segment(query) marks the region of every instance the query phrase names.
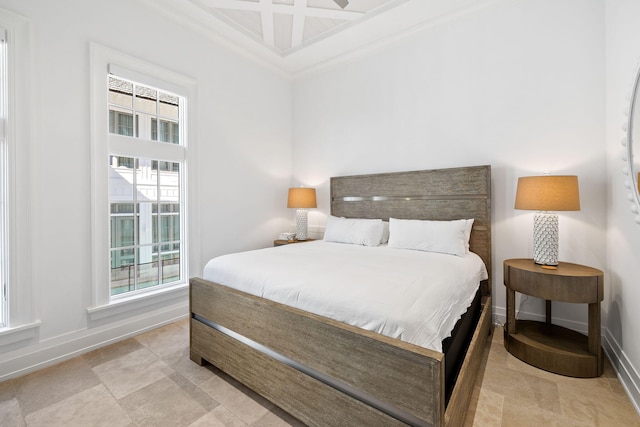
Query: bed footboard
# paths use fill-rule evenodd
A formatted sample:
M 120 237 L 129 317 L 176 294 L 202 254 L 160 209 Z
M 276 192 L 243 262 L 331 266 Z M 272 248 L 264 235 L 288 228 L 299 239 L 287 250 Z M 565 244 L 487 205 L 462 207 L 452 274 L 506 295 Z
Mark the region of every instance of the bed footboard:
M 399 425 L 444 426 L 444 354 L 389 338 L 300 310 L 240 292 L 202 279 L 193 278 L 190 288 L 191 324 L 191 359 L 201 364 L 206 360 L 310 426 Z
M 492 297 L 483 297 L 481 315 L 468 348 L 464 361 L 461 367 L 446 410 L 444 421 L 444 425 L 448 427 L 456 427 L 464 425 L 465 417 L 468 411 L 469 405 L 483 357 L 487 342 L 491 334 L 492 328 Z

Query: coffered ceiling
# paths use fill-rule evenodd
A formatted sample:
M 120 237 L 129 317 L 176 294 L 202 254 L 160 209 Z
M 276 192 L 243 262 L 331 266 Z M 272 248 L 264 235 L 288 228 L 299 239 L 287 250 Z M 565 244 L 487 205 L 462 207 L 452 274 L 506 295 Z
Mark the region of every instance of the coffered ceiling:
M 429 25 L 498 0 L 138 0 L 164 13 L 169 17 L 197 31 L 204 33 L 222 43 L 237 49 L 287 74 L 294 75 L 351 55 L 365 48 L 385 43 Z
M 397 5 L 406 0 L 210 0 L 187 0 L 203 12 L 217 18 L 269 48 L 283 57 L 342 29 Z

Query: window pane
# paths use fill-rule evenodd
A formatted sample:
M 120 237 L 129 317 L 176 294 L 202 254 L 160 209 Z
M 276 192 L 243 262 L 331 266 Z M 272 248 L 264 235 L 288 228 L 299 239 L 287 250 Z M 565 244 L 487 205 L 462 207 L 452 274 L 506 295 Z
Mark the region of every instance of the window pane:
M 135 290 L 135 268 L 134 249 L 122 249 L 120 250 L 111 250 L 111 295 L 114 295 Z
M 112 279 L 111 296 L 185 279 L 181 267 L 182 228 L 181 220 L 183 207 L 181 203 L 182 168 L 180 162 L 169 162 L 156 159 L 152 156 L 140 158 L 111 155 L 109 159 L 110 187 L 110 233 Z M 180 144 L 180 124 L 183 98 L 140 84 L 110 75 L 109 80 L 109 133 L 129 136 L 141 140 Z
M 133 136 L 134 131 L 133 126 L 133 114 L 119 111 L 111 110 L 109 112 L 109 132 L 112 133 L 127 136 Z
M 179 97 L 162 92 L 160 92 L 159 99 L 159 112 L 160 116 L 171 119 L 176 120 L 180 120 L 179 113 Z
M 162 120 L 160 122 L 160 140 L 163 142 L 168 142 L 170 141 L 169 136 L 170 138 L 170 123 L 166 121 Z
M 138 249 L 139 259 L 138 265 L 137 288 L 141 289 L 158 285 L 159 284 L 158 277 L 158 266 L 157 257 L 158 246 L 143 246 Z M 154 258 L 154 253 L 156 254 Z
M 118 156 L 109 156 L 110 174 L 111 258 L 111 296 L 180 280 L 181 231 L 180 198 L 180 163 Z M 162 204 L 155 200 L 159 194 L 162 199 Z
M 180 198 L 180 167 L 179 163 L 169 162 L 159 162 L 158 167 L 160 190 L 160 200 L 167 202 L 179 202 Z
M 179 204 L 161 204 L 160 229 L 161 234 L 160 235 L 161 242 L 165 242 L 178 241 L 180 238 L 180 221 Z
M 172 123 L 172 130 L 170 142 L 175 143 L 173 144 L 178 144 L 180 143 L 179 136 L 179 127 L 178 123 Z
M 157 230 L 157 215 L 153 212 L 158 210 L 155 203 L 138 203 L 138 240 L 139 238 L 138 244 L 143 245 L 151 244 L 157 242 L 157 231 L 155 234 L 153 230 Z
M 109 102 L 110 104 L 132 109 L 133 105 L 133 85 L 132 83 L 115 77 L 110 75 L 108 78 L 109 86 Z
M 137 111 L 143 112 L 148 114 L 157 115 L 157 90 L 144 86 L 139 85 L 135 85 L 135 107 Z
M 139 201 L 156 201 L 158 196 L 157 182 L 158 178 L 158 173 L 153 167 L 153 161 L 149 159 L 138 159 L 138 167 L 136 171 L 136 186 L 138 198 Z
M 176 250 L 168 253 L 163 253 L 161 256 L 161 279 L 162 283 L 168 283 L 174 281 L 179 280 L 180 276 L 180 257 L 179 244 L 175 245 Z
M 166 142 L 174 144 L 179 144 L 179 124 L 174 122 L 163 120 L 151 119 L 150 129 L 151 131 L 151 139 L 155 141 L 155 140 L 159 140 L 162 142 Z
M 110 221 L 111 249 L 135 245 L 135 232 L 136 228 L 135 221 L 133 181 L 133 168 L 136 159 L 125 157 L 110 156 L 109 165 Z
M 179 127 L 180 115 L 180 97 L 110 75 L 109 80 L 109 132 L 111 133 L 139 138 L 176 144 L 180 143 Z
M 154 140 L 158 140 L 158 120 L 156 119 L 152 119 L 151 122 L 151 139 Z
M 117 113 L 118 120 L 117 129 L 117 133 L 121 135 L 133 136 L 133 115 L 125 113 Z
M 115 215 L 112 212 L 111 221 L 111 247 L 116 248 L 128 246 L 133 246 L 135 243 L 135 220 L 133 215 L 129 216 Z
M 116 203 L 128 203 L 130 204 L 134 202 L 134 181 L 133 168 L 135 161 L 133 158 L 110 156 L 109 165 L 109 191 L 111 204 Z M 133 209 L 129 211 L 124 211 L 121 213 L 133 213 Z M 133 208 L 130 205 L 129 209 Z

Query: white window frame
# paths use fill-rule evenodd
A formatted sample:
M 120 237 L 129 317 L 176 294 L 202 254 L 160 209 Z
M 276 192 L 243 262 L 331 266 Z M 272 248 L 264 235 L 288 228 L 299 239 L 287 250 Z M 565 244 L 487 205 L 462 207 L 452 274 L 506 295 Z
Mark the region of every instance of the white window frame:
M 10 205 L 8 188 L 9 184 L 9 177 L 8 170 L 9 166 L 8 151 L 8 144 L 6 132 L 8 112 L 7 57 L 6 51 L 7 39 L 7 31 L 2 27 L 0 27 L 0 328 L 8 327 L 8 303 L 9 265 L 10 261 L 9 242 L 10 231 L 8 210 Z
M 31 222 L 32 172 L 30 156 L 32 133 L 31 118 L 37 115 L 32 99 L 31 80 L 31 24 L 28 19 L 0 8 L 0 26 L 6 31 L 7 43 L 7 77 L 6 81 L 7 97 L 7 119 L 3 124 L 7 142 L 6 149 L 7 170 L 5 188 L 5 199 L 8 203 L 5 220 L 8 232 L 4 243 L 7 255 L 6 262 L 6 325 L 0 329 L 0 354 L 3 347 L 17 342 L 36 339 L 40 322 L 37 318 L 38 307 L 32 280 L 32 270 L 34 263 L 32 248 Z
M 194 140 L 189 131 L 193 126 L 193 107 L 196 103 L 196 84 L 192 79 L 164 68 L 92 42 L 90 48 L 90 82 L 92 182 L 92 304 L 87 310 L 90 321 L 134 311 L 149 306 L 184 299 L 188 294 L 188 273 L 201 268 L 199 245 L 195 245 L 194 232 L 198 228 L 196 200 L 196 181 L 189 178 L 195 169 L 196 157 Z M 185 224 L 184 246 L 182 254 L 185 280 L 174 285 L 153 287 L 144 292 L 136 292 L 131 295 L 111 296 L 110 287 L 110 237 L 109 233 L 110 215 L 108 171 L 110 154 L 157 159 L 175 158 L 178 152 L 184 152 L 184 187 L 188 190 L 182 195 L 187 213 L 181 219 Z M 187 99 L 188 107 L 184 120 L 184 135 L 188 135 L 180 145 L 137 140 L 132 141 L 130 137 L 109 134 L 107 73 L 179 95 Z

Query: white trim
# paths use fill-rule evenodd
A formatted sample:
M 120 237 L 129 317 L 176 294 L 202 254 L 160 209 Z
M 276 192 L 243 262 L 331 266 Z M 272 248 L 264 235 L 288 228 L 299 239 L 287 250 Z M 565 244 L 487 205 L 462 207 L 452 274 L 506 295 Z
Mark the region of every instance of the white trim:
M 129 338 L 159 327 L 185 318 L 188 314 L 188 301 L 182 301 L 175 304 L 158 308 L 154 310 L 147 310 L 135 316 L 131 316 L 121 321 L 111 322 L 92 328 L 79 330 L 50 339 L 42 341 L 30 347 L 30 352 L 26 354 L 19 350 L 0 353 L 0 382 L 23 375 L 53 365 L 80 355 L 92 350 Z
M 186 287 L 190 271 L 201 271 L 200 246 L 196 244 L 198 223 L 197 189 L 189 187 L 196 181 L 188 176 L 197 172 L 195 165 L 197 158 L 193 136 L 187 141 L 188 129 L 196 129 L 193 122 L 195 114 L 180 110 L 184 125 L 180 127 L 182 145 L 154 143 L 152 152 L 158 154 L 160 160 L 184 161 L 183 188 L 188 189 L 183 195 L 187 214 L 184 219 L 183 234 L 185 243 L 183 249 L 183 281 L 176 287 L 164 287 L 130 298 L 112 298 L 108 287 L 109 275 L 109 220 L 107 159 L 112 150 L 128 156 L 150 145 L 141 140 L 132 145 L 130 138 L 108 135 L 108 107 L 106 85 L 108 70 L 124 73 L 123 78 L 137 77 L 144 84 L 151 80 L 153 86 L 163 89 L 168 87 L 170 91 L 186 98 L 190 109 L 196 105 L 196 82 L 190 78 L 107 47 L 94 43 L 90 43 L 90 81 L 92 188 L 91 198 L 92 214 L 92 293 L 91 304 L 87 311 L 89 318 L 94 319 L 116 315 L 122 315 L 154 303 L 143 302 L 145 298 L 155 301 L 167 301 L 157 295 L 169 295 L 174 288 Z M 149 157 L 148 150 L 137 157 Z
M 188 297 L 189 291 L 188 284 L 182 284 L 166 288 L 158 289 L 126 298 L 116 299 L 104 305 L 86 308 L 90 321 L 94 321 L 122 314 L 141 310 L 139 309 L 166 302 L 172 302 L 185 301 Z
M 154 152 L 154 160 L 181 161 L 186 161 L 186 151 L 184 146 L 175 144 L 153 142 L 137 139 L 132 144 L 132 137 L 117 135 L 109 135 L 109 154 L 121 155 L 123 156 L 148 158 L 150 152 Z
M 9 163 L 8 158 L 8 143 L 6 135 L 8 97 L 7 88 L 7 79 L 6 30 L 0 26 L 0 91 L 2 95 L 0 98 L 0 327 L 6 327 L 8 324 L 8 305 L 7 301 L 9 280 L 9 266 L 10 254 L 8 241 L 10 234 L 10 229 L 8 221 L 9 197 L 8 187 L 9 179 L 9 175 L 7 171 Z
M 339 9 L 333 9 L 317 7 L 305 6 L 301 9 L 297 4 L 292 5 L 276 3 L 272 3 L 271 0 L 258 2 L 240 2 L 233 0 L 204 0 L 204 4 L 209 8 L 256 12 L 261 13 L 266 11 L 274 13 L 289 15 L 303 14 L 310 17 L 332 19 L 349 21 L 362 18 L 365 14 L 364 12 Z
M 24 341 L 36 339 L 41 324 L 40 320 L 35 322 L 14 327 L 0 328 L 0 353 L 4 352 L 10 345 Z
M 605 352 L 622 385 L 639 415 L 640 415 L 640 375 L 609 330 L 605 328 L 602 341 L 602 345 Z
M 188 92 L 183 85 L 171 83 L 171 81 L 182 81 L 183 77 L 167 70 L 160 71 L 155 71 L 156 76 L 150 75 L 143 70 L 148 69 L 148 64 L 141 64 L 137 62 L 131 65 L 132 69 L 109 61 L 107 68 L 108 73 L 115 75 L 122 78 L 136 82 L 144 82 L 145 86 L 149 86 L 181 96 L 188 97 Z M 158 77 L 160 75 L 165 77 Z
M 32 188 L 31 146 L 32 142 L 31 122 L 36 114 L 32 97 L 31 82 L 31 24 L 28 19 L 0 8 L 0 25 L 7 30 L 8 118 L 6 133 L 8 144 L 8 180 L 7 193 L 9 205 L 8 214 L 8 227 L 10 231 L 8 241 L 9 262 L 8 275 L 8 325 L 1 332 L 2 337 L 12 337 L 9 341 L 24 336 L 25 329 L 36 329 L 40 325 L 35 320 L 37 316 L 35 292 L 32 280 L 32 269 L 35 264 L 32 249 Z M 0 345 L 6 340 L 2 338 Z

